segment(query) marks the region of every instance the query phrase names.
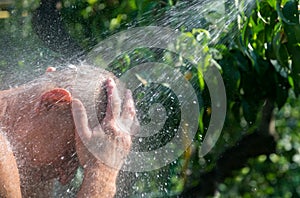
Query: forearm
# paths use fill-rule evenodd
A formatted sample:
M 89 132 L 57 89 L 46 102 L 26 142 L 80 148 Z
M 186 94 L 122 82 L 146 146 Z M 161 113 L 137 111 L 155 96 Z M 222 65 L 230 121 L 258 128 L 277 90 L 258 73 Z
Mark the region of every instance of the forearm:
M 97 197 L 110 198 L 114 197 L 114 196 L 116 192 L 116 181 L 118 173 L 118 170 L 109 167 L 101 163 L 96 163 L 91 166 L 86 167 L 84 170 L 84 179 L 79 192 L 78 191 L 77 197 L 80 198 L 88 197 L 90 198 Z

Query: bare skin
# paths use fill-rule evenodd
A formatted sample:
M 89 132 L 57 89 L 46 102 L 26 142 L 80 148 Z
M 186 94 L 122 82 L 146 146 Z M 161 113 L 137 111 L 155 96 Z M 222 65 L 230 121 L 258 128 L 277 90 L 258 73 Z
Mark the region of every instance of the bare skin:
M 88 114 L 90 107 L 85 97 L 76 98 L 71 94 L 74 88 L 71 81 L 73 77 L 67 71 L 59 76 L 50 75 L 21 87 L 0 92 L 0 124 L 2 131 L 0 138 L 1 149 L 0 154 L 0 159 L 6 159 L 0 161 L 0 197 L 22 197 L 37 197 L 51 197 L 51 184 L 54 178 L 58 178 L 62 184 L 66 184 L 72 179 L 77 168 L 80 164 L 84 169 L 84 179 L 77 197 L 113 197 L 116 189 L 115 183 L 120 168 L 130 149 L 131 141 L 132 126 L 136 125 L 135 110 L 131 93 L 127 90 L 124 97 L 117 87 L 113 76 L 107 72 L 99 71 L 97 98 L 104 99 L 97 103 L 97 110 L 99 114 L 96 122 Z M 98 140 L 103 142 L 103 138 L 112 144 L 94 148 L 93 151 L 103 156 L 100 161 L 84 146 L 96 144 Z M 90 80 L 88 75 L 82 74 L 80 84 L 84 84 Z M 87 85 L 80 92 L 86 91 Z M 49 73 L 57 73 L 51 69 Z M 95 96 L 85 96 L 90 99 Z M 107 164 L 113 164 L 113 168 Z M 6 173 L 10 169 L 9 175 Z
M 1 155 L 0 162 L 0 173 L 1 177 L 0 178 L 0 197 L 13 198 L 17 198 L 21 197 L 20 180 L 16 161 L 12 151 L 10 148 L 9 144 L 4 136 L 0 134 L 0 157 Z
M 130 150 L 131 142 L 130 130 L 134 123 L 135 117 L 135 113 L 133 99 L 129 90 L 126 91 L 123 107 L 121 105 L 121 101 L 115 83 L 110 77 L 107 81 L 107 89 L 108 99 L 106 115 L 101 124 L 96 126 L 91 131 L 88 124 L 87 114 L 81 102 L 77 99 L 73 100 L 73 116 L 77 129 L 78 133 L 76 133 L 76 148 L 79 158 L 80 164 L 86 169 L 85 173 L 83 183 L 78 194 L 79 197 L 100 197 L 113 197 L 116 190 L 115 184 L 118 173 L 118 169 L 110 168 L 106 164 L 110 164 L 114 167 L 121 167 L 124 157 L 126 157 Z M 99 142 L 111 142 L 112 144 L 102 146 L 101 148 L 96 148 L 96 152 L 100 153 L 101 158 L 100 162 L 90 154 L 82 143 L 81 139 L 78 134 L 81 134 L 88 143 Z M 120 128 L 118 123 L 125 123 L 125 119 L 127 124 Z M 101 161 L 105 161 L 105 165 Z

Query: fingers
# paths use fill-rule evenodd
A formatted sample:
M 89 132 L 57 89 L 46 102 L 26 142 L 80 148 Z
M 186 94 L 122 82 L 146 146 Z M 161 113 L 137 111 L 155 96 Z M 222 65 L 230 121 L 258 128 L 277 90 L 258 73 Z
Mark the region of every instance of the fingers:
M 127 120 L 127 119 L 132 120 L 134 119 L 136 113 L 135 110 L 133 98 L 132 99 L 132 94 L 130 90 L 126 90 L 124 102 L 123 107 L 121 118 Z
M 108 78 L 107 83 L 107 98 L 108 98 L 106 115 L 106 119 L 110 120 L 118 118 L 120 116 L 121 108 L 121 99 L 120 99 L 116 85 L 113 79 L 112 78 Z
M 77 146 L 77 153 L 81 160 L 81 164 L 85 164 L 88 161 L 85 152 L 89 152 L 94 155 L 97 159 L 111 166 L 120 168 L 130 150 L 131 144 L 131 135 L 134 134 L 139 126 L 137 119 L 131 91 L 127 90 L 125 93 L 124 100 L 121 99 L 116 84 L 112 78 L 108 78 L 106 83 L 107 87 L 107 101 L 106 114 L 101 124 L 97 125 L 90 131 L 86 110 L 80 100 L 74 99 L 72 101 L 72 111 L 75 124 L 77 131 L 77 135 L 80 134 L 81 139 L 83 138 L 87 140 L 85 145 L 88 151 L 78 149 L 82 147 Z
M 132 126 L 134 122 L 136 113 L 135 111 L 134 102 L 132 96 L 132 94 L 130 90 L 126 90 L 125 95 L 122 112 L 121 115 L 120 119 L 122 123 L 122 125 L 125 131 L 126 131 L 130 134 L 133 134 L 131 130 Z
M 126 132 L 132 135 L 138 134 L 140 127 L 136 114 L 134 102 L 131 91 L 126 89 L 123 105 L 117 89 L 116 84 L 112 78 L 108 78 L 107 83 L 107 94 L 108 98 L 106 115 L 104 123 L 104 129 L 106 134 L 110 134 L 117 135 L 121 132 Z M 122 110 L 121 108 L 122 105 Z
M 88 140 L 91 138 L 92 134 L 92 132 L 89 127 L 88 122 L 87 114 L 85 108 L 80 100 L 76 99 L 73 99 L 72 102 L 72 112 L 73 118 L 77 132 L 80 134 L 80 137 Z
M 106 116 L 106 121 L 113 121 L 121 131 L 128 132 L 132 135 L 133 135 L 139 132 L 140 126 L 136 117 L 136 113 L 135 109 L 134 102 L 131 91 L 130 90 L 126 90 L 124 99 L 123 104 L 122 111 L 121 108 L 122 102 L 120 97 L 115 83 L 110 77 L 107 81 L 107 88 L 108 100 Z M 112 131 L 114 135 L 117 132 L 113 130 Z M 122 112 L 121 114 L 120 116 L 120 112 Z
M 141 128 L 140 127 L 139 121 L 138 120 L 136 116 L 135 115 L 133 122 L 133 123 L 130 129 L 130 135 L 135 135 L 139 133 Z

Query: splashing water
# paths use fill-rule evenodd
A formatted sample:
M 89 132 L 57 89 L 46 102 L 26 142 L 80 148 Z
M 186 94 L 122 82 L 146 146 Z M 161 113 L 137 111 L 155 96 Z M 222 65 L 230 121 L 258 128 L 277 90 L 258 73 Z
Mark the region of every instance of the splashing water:
M 171 9 L 156 17 L 149 25 L 161 27 L 168 27 L 174 30 L 181 31 L 191 31 L 196 28 L 202 28 L 207 30 L 210 35 L 210 46 L 219 43 L 224 43 L 235 39 L 240 27 L 236 24 L 242 11 L 247 15 L 253 7 L 255 2 L 250 0 L 245 0 L 242 4 L 237 1 L 201 0 L 192 2 L 184 1 L 179 3 Z M 184 179 L 183 175 L 193 174 L 182 168 L 184 165 L 184 159 L 179 159 L 159 169 L 148 172 L 140 172 L 136 173 L 127 171 L 121 171 L 118 182 L 118 193 L 115 197 L 167 197 L 179 193 L 183 190 Z M 23 53 L 17 54 L 17 59 L 22 60 L 17 63 L 19 65 L 29 65 L 24 69 L 19 72 L 4 71 L 4 81 L 1 85 L 2 89 L 21 84 L 30 80 L 44 72 L 44 68 L 50 66 L 49 63 L 53 64 L 58 64 L 57 58 L 46 50 L 48 49 L 43 49 L 34 42 L 37 38 L 33 38 L 33 41 L 27 41 L 22 48 Z M 176 102 L 180 105 L 180 99 L 174 102 L 174 98 L 179 96 L 168 90 L 168 85 L 159 85 L 154 89 L 147 90 L 140 88 L 136 94 L 136 98 L 140 94 L 144 94 L 143 98 L 138 105 L 144 106 L 140 108 L 145 110 L 143 115 L 139 115 L 141 120 L 145 122 L 151 122 L 151 116 L 146 113 L 156 101 L 164 98 L 163 104 L 170 109 L 164 109 L 159 111 L 166 113 L 166 123 L 169 118 L 170 125 L 178 125 L 181 118 L 178 106 L 171 106 Z M 164 131 L 160 133 L 162 136 L 154 136 L 154 140 L 159 140 L 157 145 L 149 145 L 149 142 L 144 143 L 146 139 L 137 138 L 137 145 L 137 149 L 140 149 L 141 145 L 147 147 L 148 150 L 155 150 L 163 144 L 171 139 L 176 135 L 178 128 L 166 127 Z M 15 59 L 5 51 L 1 51 L 0 54 L 7 63 L 7 65 L 14 65 Z M 149 77 L 149 73 L 145 72 L 138 77 L 141 84 L 154 84 Z M 27 47 L 33 50 L 38 50 L 39 56 L 33 60 L 41 59 L 38 61 L 32 61 L 35 54 L 28 53 Z M 55 196 L 60 193 L 59 197 L 69 197 L 75 195 L 69 192 L 65 195 L 57 190 Z M 168 78 L 166 74 L 159 70 L 154 72 L 159 73 L 161 78 Z M 147 14 L 135 26 L 146 23 Z M 202 98 L 196 95 L 199 107 L 203 104 Z M 138 56 L 135 60 L 136 64 L 144 62 Z M 159 104 L 150 115 L 162 108 Z M 36 65 L 34 72 L 28 68 L 33 68 L 32 65 Z M 176 149 L 170 149 L 169 152 L 176 152 Z M 77 177 L 82 178 L 80 170 Z M 183 78 L 178 71 L 178 77 Z M 137 38 L 131 37 L 132 41 Z M 177 82 L 175 77 L 172 81 Z M 5 45 L 2 40 L 0 44 Z M 15 53 L 15 49 L 10 49 Z M 197 100 L 191 100 L 192 103 Z M 170 172 L 175 170 L 178 172 Z M 147 159 L 150 161 L 154 159 Z M 66 187 L 71 189 L 73 187 Z M 167 57 L 163 56 L 162 59 Z
M 238 22 L 240 15 L 242 12 L 247 15 L 253 7 L 255 2 L 248 0 L 250 1 L 244 1 L 243 4 L 238 7 L 238 2 L 206 1 L 196 1 L 187 3 L 185 2 L 180 3 L 172 9 L 166 12 L 163 17 L 157 19 L 149 25 L 154 25 L 160 27 L 170 27 L 175 30 L 184 31 L 191 31 L 196 28 L 202 28 L 208 30 L 210 37 L 209 44 L 213 45 L 217 43 L 228 43 L 228 41 L 235 39 L 240 27 Z M 180 170 L 176 173 L 171 173 L 170 170 L 175 170 L 182 166 L 184 159 L 179 159 L 162 168 L 147 173 L 135 174 L 128 172 L 122 172 L 118 184 L 119 189 L 117 197 L 162 197 L 173 196 L 182 190 L 181 175 L 187 175 L 191 174 L 188 169 L 184 170 L 185 169 Z M 140 39 L 138 32 L 134 37 L 128 39 L 136 40 Z M 142 78 L 146 83 L 151 80 L 147 79 L 147 75 L 144 74 Z M 168 128 L 162 133 L 167 134 L 172 134 Z M 212 139 L 216 139 L 219 137 L 213 136 L 209 141 L 215 141 Z M 172 80 L 176 82 L 180 78 L 179 74 L 177 79 Z M 161 73 L 161 77 L 164 78 L 164 73 Z M 201 107 L 201 99 L 198 98 Z M 147 160 L 152 162 L 153 158 Z M 143 24 L 143 19 L 139 22 Z M 141 167 L 146 164 L 141 163 Z M 183 112 L 175 112 L 179 114 Z M 140 138 L 138 140 L 143 143 Z M 162 142 L 161 138 L 158 142 Z M 144 82 L 140 80 L 142 84 Z

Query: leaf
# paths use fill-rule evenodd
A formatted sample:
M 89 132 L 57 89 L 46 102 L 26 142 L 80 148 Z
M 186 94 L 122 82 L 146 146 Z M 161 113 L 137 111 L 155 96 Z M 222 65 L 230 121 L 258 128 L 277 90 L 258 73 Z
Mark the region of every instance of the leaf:
M 289 59 L 289 54 L 287 50 L 286 46 L 281 43 L 281 35 L 284 33 L 280 32 L 277 32 L 273 38 L 272 43 L 272 48 L 276 58 L 281 66 L 287 68 L 289 65 L 288 61 Z
M 277 57 L 277 59 L 282 67 L 286 67 L 286 69 L 289 65 L 288 60 L 289 62 L 289 56 L 286 46 L 282 44 L 280 44 L 279 47 L 279 51 L 278 51 L 279 53 Z
M 283 77 L 278 74 L 276 80 L 277 84 L 276 89 L 276 101 L 275 101 L 279 109 L 284 105 L 288 97 L 288 91 L 290 87 L 289 83 L 287 79 Z
M 299 18 L 297 17 L 298 13 L 298 5 L 296 1 L 288 1 L 284 6 L 282 10 L 283 16 L 287 19 L 289 23 L 299 24 Z
M 236 57 L 230 56 L 228 57 L 224 57 L 220 62 L 220 64 L 222 68 L 223 74 L 223 78 L 226 88 L 227 95 L 228 99 L 234 99 L 235 96 L 238 91 L 239 86 L 240 82 L 240 77 L 241 79 L 240 73 L 238 69 L 237 61 L 233 59 Z
M 250 102 L 247 101 L 243 99 L 242 101 L 242 105 L 243 113 L 245 120 L 251 125 L 255 122 L 257 113 L 257 105 L 259 104 L 255 104 L 255 102 L 254 101 Z M 246 99 L 250 99 L 249 97 Z
M 231 109 L 234 117 L 237 122 L 240 123 L 241 117 L 240 109 L 241 107 L 241 103 L 239 102 L 235 102 L 232 107 Z
M 288 97 L 288 90 L 289 89 L 278 86 L 276 90 L 277 95 L 276 96 L 276 103 L 279 109 L 281 109 L 285 103 Z

